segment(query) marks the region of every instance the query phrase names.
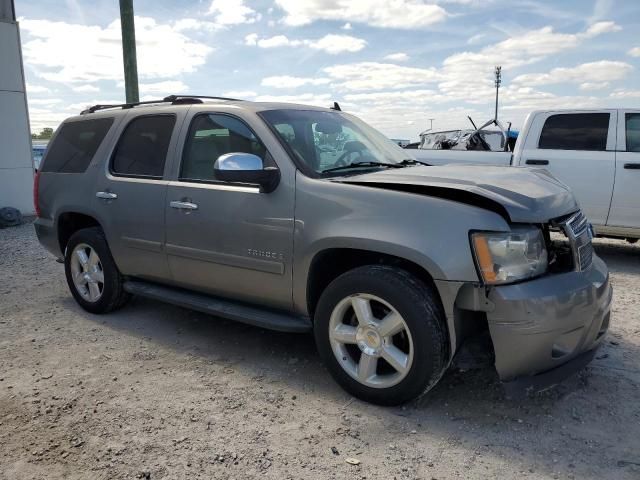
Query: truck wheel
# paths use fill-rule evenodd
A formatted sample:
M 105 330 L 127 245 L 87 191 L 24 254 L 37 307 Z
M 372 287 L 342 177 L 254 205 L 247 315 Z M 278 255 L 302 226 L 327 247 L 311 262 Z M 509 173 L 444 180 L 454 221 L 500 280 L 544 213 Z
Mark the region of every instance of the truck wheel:
M 314 328 L 316 344 L 322 359 L 334 378 L 343 388 L 356 397 L 369 402 L 385 405 L 397 405 L 425 393 L 435 385 L 443 374 L 448 362 L 448 340 L 445 317 L 435 292 L 421 281 L 402 269 L 386 266 L 365 266 L 351 270 L 335 279 L 322 293 L 316 310 Z
M 70 238 L 65 251 L 65 272 L 68 285 L 73 296 L 82 308 L 92 313 L 106 313 L 123 306 L 130 296 L 122 289 L 122 277 L 113 259 L 103 232 L 98 226 L 77 231 Z

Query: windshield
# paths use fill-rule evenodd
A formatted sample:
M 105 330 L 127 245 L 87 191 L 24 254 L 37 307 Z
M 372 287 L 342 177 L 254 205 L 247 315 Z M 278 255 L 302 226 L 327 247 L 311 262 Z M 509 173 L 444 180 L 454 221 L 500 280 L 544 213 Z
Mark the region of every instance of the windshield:
M 261 117 L 274 129 L 296 158 L 311 170 L 318 174 L 336 175 L 352 173 L 366 169 L 386 168 L 401 164 L 403 160 L 411 157 L 402 149 L 375 129 L 353 116 L 340 112 L 284 109 L 260 112 Z

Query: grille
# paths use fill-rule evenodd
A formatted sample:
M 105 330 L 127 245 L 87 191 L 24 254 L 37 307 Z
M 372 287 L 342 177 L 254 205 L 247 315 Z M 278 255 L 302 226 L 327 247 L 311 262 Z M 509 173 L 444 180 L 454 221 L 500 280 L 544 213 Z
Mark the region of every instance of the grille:
M 582 271 L 587 269 L 591 265 L 594 251 L 593 246 L 590 239 L 587 243 L 583 245 L 578 248 L 578 253 L 580 269 Z
M 583 271 L 587 269 L 591 266 L 594 252 L 589 229 L 589 223 L 587 217 L 580 211 L 568 219 L 561 222 L 559 226 L 563 229 L 568 238 L 573 253 L 575 269 L 579 271 Z
M 580 237 L 587 230 L 588 226 L 588 222 L 586 217 L 580 210 L 577 214 L 568 221 L 568 225 L 571 229 L 575 237 Z

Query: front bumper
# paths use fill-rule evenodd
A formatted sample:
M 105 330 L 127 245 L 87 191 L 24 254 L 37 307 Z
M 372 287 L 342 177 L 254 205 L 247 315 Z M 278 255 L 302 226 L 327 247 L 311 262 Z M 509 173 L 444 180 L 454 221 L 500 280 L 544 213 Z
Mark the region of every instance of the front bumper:
M 551 275 L 523 283 L 492 288 L 487 296 L 491 308 L 487 309 L 486 315 L 495 353 L 495 366 L 502 381 L 509 382 L 519 379 L 521 384 L 528 377 L 537 377 L 536 381 L 531 378 L 529 384 L 539 390 L 546 386 L 542 380 L 547 379 L 550 384 L 557 383 L 588 363 L 605 336 L 609 324 L 612 294 L 607 267 L 601 259 L 594 255 L 592 266 L 586 271 Z

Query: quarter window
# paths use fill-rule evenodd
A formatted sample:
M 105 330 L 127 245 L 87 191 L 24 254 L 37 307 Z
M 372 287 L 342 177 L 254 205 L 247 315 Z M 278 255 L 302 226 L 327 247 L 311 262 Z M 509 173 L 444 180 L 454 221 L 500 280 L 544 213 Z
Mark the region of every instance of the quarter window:
M 538 148 L 544 149 L 595 151 L 606 151 L 607 138 L 610 117 L 610 113 L 580 113 L 578 114 L 561 114 L 548 117 L 543 127 L 539 142 Z
M 156 178 L 162 178 L 169 145 L 176 117 L 172 115 L 157 115 L 137 117 L 129 123 L 119 141 L 113 156 L 111 170 L 114 175 Z
M 635 114 L 627 113 L 625 117 L 626 150 L 626 151 L 631 152 L 640 152 L 640 114 Z
M 48 151 L 42 170 L 44 172 L 75 173 L 81 173 L 85 171 L 106 135 L 113 122 L 113 118 L 101 118 L 96 119 L 65 123 L 61 127 Z
M 235 117 L 219 114 L 196 115 L 191 125 L 184 149 L 180 180 L 215 181 L 214 165 L 219 156 L 229 153 L 248 153 L 256 155 L 262 159 L 265 164 L 269 163 L 266 149 L 247 125 Z

